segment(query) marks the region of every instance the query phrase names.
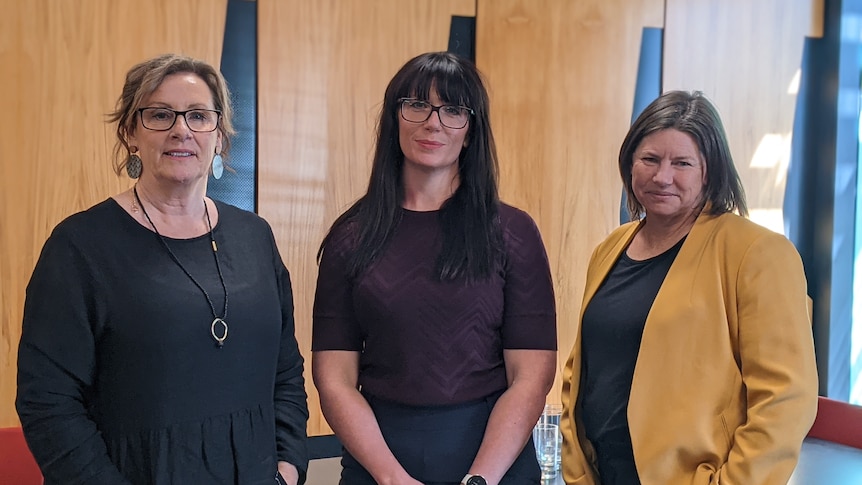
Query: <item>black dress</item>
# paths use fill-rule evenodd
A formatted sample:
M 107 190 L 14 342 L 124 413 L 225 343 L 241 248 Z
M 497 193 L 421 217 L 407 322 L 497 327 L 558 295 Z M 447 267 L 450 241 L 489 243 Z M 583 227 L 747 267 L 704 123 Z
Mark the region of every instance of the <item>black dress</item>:
M 279 255 L 268 223 L 253 214 L 218 202 L 219 220 L 214 232 L 228 296 L 229 335 L 220 349 L 210 334 L 212 312 L 203 293 L 175 263 L 154 233 L 136 222 L 111 198 L 58 224 L 46 243 L 27 289 L 22 336 L 19 351 L 17 408 L 27 440 L 46 478 L 45 485 L 58 484 L 274 484 L 278 460 L 295 464 L 304 478 L 307 463 L 305 424 L 308 416 L 303 376 L 303 362 L 294 336 L 293 303 L 289 275 Z M 207 292 L 220 316 L 224 297 L 208 235 L 186 240 L 166 239 L 179 260 Z

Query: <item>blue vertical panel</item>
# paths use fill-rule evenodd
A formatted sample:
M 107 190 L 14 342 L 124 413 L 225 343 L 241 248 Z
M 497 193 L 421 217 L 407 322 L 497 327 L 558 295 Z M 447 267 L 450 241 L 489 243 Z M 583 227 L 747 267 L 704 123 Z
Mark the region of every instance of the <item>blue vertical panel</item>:
M 835 149 L 835 116 L 836 93 L 830 84 L 838 58 L 834 55 L 836 42 L 827 30 L 822 38 L 804 40 L 800 82 L 796 103 L 791 151 L 783 208 L 786 235 L 794 243 L 802 258 L 808 282 L 808 292 L 814 303 L 813 314 L 813 327 L 821 395 L 827 395 L 831 376 L 840 374 L 841 370 L 831 365 L 830 325 L 831 253 L 833 220 L 832 216 Z
M 817 107 L 816 101 L 812 99 L 816 94 L 813 88 L 815 84 L 808 80 L 814 75 L 812 57 L 819 42 L 817 39 L 806 38 L 804 43 L 800 71 L 800 79 L 794 114 L 793 132 L 783 203 L 784 233 L 796 247 L 805 262 L 812 261 L 813 234 L 812 226 L 815 213 L 814 205 L 805 201 L 813 201 L 815 184 L 810 182 L 817 177 L 817 164 L 812 162 L 805 155 L 806 148 L 812 142 L 807 128 L 811 125 L 810 118 L 825 115 L 814 111 L 809 114 L 808 106 Z M 809 281 L 812 275 L 806 263 Z
M 859 102 L 859 77 L 860 15 L 862 11 L 862 0 L 846 0 L 840 2 L 838 58 L 838 90 L 837 95 L 835 167 L 833 216 L 834 220 L 833 242 L 831 247 L 832 267 L 831 281 L 830 350 L 830 365 L 835 365 L 839 372 L 830 375 L 828 395 L 842 400 L 849 400 L 853 376 L 851 351 L 852 333 L 853 280 L 855 207 L 856 200 Z
M 784 209 L 787 234 L 801 254 L 809 284 L 809 294 L 814 301 L 814 333 L 821 394 L 844 401 L 850 398 L 852 358 L 851 349 L 855 209 L 857 194 L 857 177 L 859 77 L 859 16 L 861 0 L 825 0 L 824 35 L 822 39 L 806 39 L 804 51 Z
M 234 110 L 234 123 L 237 133 L 231 140 L 232 144 L 229 163 L 235 172 L 225 170 L 222 178 L 217 180 L 210 176 L 208 186 L 208 196 L 249 211 L 256 211 L 256 181 L 257 163 L 256 138 L 257 66 L 257 15 L 256 2 L 241 0 L 228 0 L 221 64 L 221 70 L 231 90 Z
M 448 51 L 475 62 L 475 28 L 476 22 L 474 17 L 456 16 L 452 16 L 450 24 L 450 29 L 448 45 Z
M 862 113 L 860 102 L 862 71 L 862 0 L 844 0 L 842 7 L 839 94 L 837 167 L 836 172 L 836 206 L 841 208 L 836 214 L 836 219 L 851 223 L 835 237 L 848 238 L 848 243 L 836 251 L 835 259 L 849 257 L 848 264 L 843 264 L 844 271 L 834 273 L 832 278 L 839 278 L 841 282 L 848 281 L 850 286 L 844 295 L 836 295 L 836 299 L 844 297 L 845 304 L 835 318 L 849 317 L 851 339 L 849 359 L 849 402 L 862 405 L 862 196 L 862 148 L 862 131 L 860 121 Z
M 662 75 L 662 62 L 663 28 L 643 28 L 642 36 L 631 121 L 633 123 L 645 108 L 661 94 Z M 627 223 L 629 219 L 625 189 L 623 189 L 620 207 L 620 224 Z
M 850 391 L 850 402 L 862 406 L 862 196 L 862 175 L 862 130 L 862 109 L 856 122 L 860 125 L 859 135 L 857 139 L 857 167 L 855 237 L 853 264 L 853 278 L 852 327 Z M 860 77 L 862 77 L 862 47 L 859 51 L 858 65 L 860 69 Z

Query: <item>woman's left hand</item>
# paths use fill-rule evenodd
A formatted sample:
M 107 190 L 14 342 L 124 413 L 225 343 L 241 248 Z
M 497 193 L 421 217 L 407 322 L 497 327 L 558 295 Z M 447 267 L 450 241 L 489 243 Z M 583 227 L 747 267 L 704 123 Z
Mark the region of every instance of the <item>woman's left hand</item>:
M 497 485 L 524 448 L 544 407 L 546 396 L 552 386 L 556 368 L 556 351 L 550 350 L 515 349 L 504 349 L 503 353 L 509 387 L 496 402 L 490 416 L 480 448 L 468 472 L 483 475 L 489 485 Z
M 295 466 L 287 462 L 283 461 L 278 461 L 278 471 L 284 480 L 288 485 L 297 485 L 299 480 L 299 474 Z

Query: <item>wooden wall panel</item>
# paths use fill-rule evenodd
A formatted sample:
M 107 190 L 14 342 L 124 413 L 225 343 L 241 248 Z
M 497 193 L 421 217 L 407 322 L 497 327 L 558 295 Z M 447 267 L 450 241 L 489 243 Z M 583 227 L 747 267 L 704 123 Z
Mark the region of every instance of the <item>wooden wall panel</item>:
M 823 0 L 667 0 L 667 14 L 664 44 L 663 89 L 701 90 L 714 101 L 722 115 L 733 155 L 747 194 L 752 219 L 778 232 L 783 232 L 782 210 L 802 52 L 805 36 L 821 37 L 823 27 Z
M 583 293 L 585 270 L 593 248 L 618 224 L 621 189 L 617 167 L 618 148 L 630 124 L 642 31 L 643 27 L 662 27 L 664 0 L 583 0 L 579 1 L 479 0 L 477 10 L 477 63 L 490 83 L 493 127 L 501 161 L 502 198 L 530 213 L 537 221 L 549 254 L 557 294 L 558 316 L 559 371 L 563 367 L 573 343 Z M 560 371 L 548 402 L 560 402 Z
M 143 59 L 166 52 L 179 52 L 202 58 L 218 65 L 221 56 L 226 0 L 154 0 L 143 2 L 120 0 L 32 0 L 4 1 L 0 23 L 0 113 L 0 222 L 0 427 L 19 424 L 14 409 L 17 349 L 20 333 L 25 287 L 45 239 L 60 220 L 126 188 L 129 180 L 113 175 L 110 157 L 114 139 L 113 127 L 106 125 L 103 116 L 113 108 L 128 68 Z
M 583 289 L 584 270 L 592 249 L 617 223 L 620 187 L 616 170 L 617 150 L 630 121 L 641 28 L 665 26 L 664 0 L 339 0 L 259 0 L 259 212 L 272 223 L 282 254 L 293 275 L 296 301 L 297 333 L 303 354 L 310 356 L 311 305 L 316 274 L 315 251 L 332 220 L 364 190 L 367 181 L 374 128 L 385 85 L 400 65 L 419 52 L 446 49 L 451 15 L 477 16 L 477 63 L 489 81 L 494 128 L 502 165 L 503 199 L 530 212 L 538 222 L 548 248 L 557 291 L 561 367 L 571 347 Z M 14 425 L 15 363 L 25 286 L 44 239 L 59 220 L 128 186 L 110 171 L 111 128 L 102 122 L 119 92 L 124 72 L 134 63 L 161 52 L 177 51 L 219 63 L 227 0 L 150 1 L 104 0 L 34 0 L 5 3 L 0 25 L 0 107 L 6 115 L 0 119 L 0 426 Z M 667 0 L 664 88 L 703 89 L 721 109 L 753 209 L 780 207 L 783 182 L 780 161 L 771 168 L 750 168 L 750 160 L 765 134 L 789 136 L 794 96 L 786 92 L 800 59 L 802 35 L 821 35 L 823 0 L 755 0 Z M 329 433 L 307 372 L 312 435 Z M 558 401 L 559 381 L 548 401 Z
M 303 0 L 258 0 L 259 35 L 259 214 L 271 222 L 283 257 L 292 275 L 296 308 L 297 335 L 302 353 L 307 357 L 306 378 L 310 410 L 309 435 L 331 434 L 319 410 L 319 398 L 311 382 L 310 367 L 311 309 L 317 273 L 315 257 L 319 245 L 333 220 L 364 192 L 368 179 L 375 124 L 386 85 L 399 67 L 410 58 L 423 52 L 447 50 L 451 15 L 473 16 L 475 12 L 474 0 L 322 0 L 315 2 Z

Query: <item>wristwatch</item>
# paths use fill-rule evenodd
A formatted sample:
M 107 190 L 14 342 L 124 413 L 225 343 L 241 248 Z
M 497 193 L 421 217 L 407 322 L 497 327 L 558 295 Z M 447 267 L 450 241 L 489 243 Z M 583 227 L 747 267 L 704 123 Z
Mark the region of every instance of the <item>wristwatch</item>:
M 461 480 L 461 485 L 487 485 L 485 478 L 479 475 L 468 474 Z

